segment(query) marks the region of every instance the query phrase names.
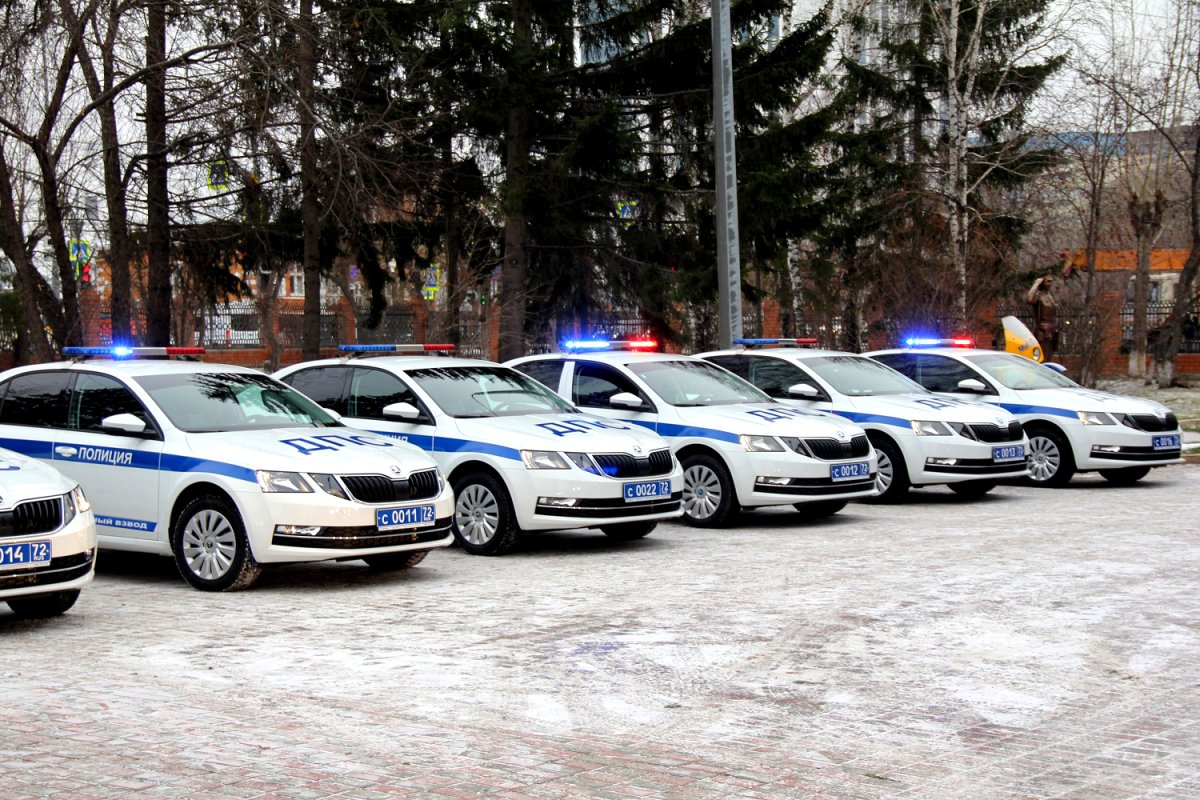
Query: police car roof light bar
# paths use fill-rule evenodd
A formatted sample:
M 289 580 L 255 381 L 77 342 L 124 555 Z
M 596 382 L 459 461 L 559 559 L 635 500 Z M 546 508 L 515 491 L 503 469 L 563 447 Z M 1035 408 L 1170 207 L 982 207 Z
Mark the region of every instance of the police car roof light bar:
M 453 352 L 457 347 L 452 344 L 424 344 L 404 343 L 402 344 L 347 344 L 339 345 L 339 352 L 348 353 L 354 355 L 358 355 L 370 353 L 393 353 L 398 354 L 436 352 Z
M 933 347 L 941 347 L 974 348 L 974 341 L 970 338 L 961 337 L 953 338 L 911 337 L 905 340 L 905 346 L 910 348 Z
M 207 350 L 203 347 L 187 347 L 179 346 L 157 347 L 104 346 L 76 347 L 63 347 L 62 352 L 63 356 L 71 356 L 85 358 L 94 356 L 109 357 L 116 359 L 122 359 L 144 357 L 166 357 L 175 356 L 186 357 L 204 355 Z
M 613 340 L 593 339 L 591 340 L 569 340 L 562 343 L 562 350 L 567 351 L 591 351 L 614 350 L 655 350 L 659 346 L 656 340 Z
M 786 346 L 815 346 L 819 341 L 814 337 L 805 337 L 803 338 L 745 338 L 735 339 L 733 343 L 742 345 L 748 347 L 771 345 Z

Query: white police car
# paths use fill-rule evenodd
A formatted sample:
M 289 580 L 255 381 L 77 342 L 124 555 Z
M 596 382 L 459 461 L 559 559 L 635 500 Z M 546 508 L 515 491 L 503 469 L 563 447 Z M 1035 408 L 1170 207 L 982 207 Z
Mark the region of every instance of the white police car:
M 666 438 L 684 470 L 683 503 L 685 521 L 698 526 L 720 526 L 737 508 L 792 504 L 811 518 L 836 513 L 849 499 L 873 495 L 876 458 L 862 427 L 826 413 L 782 405 L 732 373 L 703 360 L 687 356 L 635 351 L 654 347 L 653 342 L 566 342 L 568 352 L 519 358 L 507 363 L 549 386 L 587 412 L 640 425 Z M 627 350 L 598 350 L 624 346 Z
M 958 346 L 945 347 L 946 340 L 911 340 L 908 348 L 873 352 L 866 355 L 895 369 L 926 388 L 953 397 L 987 402 L 1008 410 L 1020 420 L 1029 438 L 1031 480 L 1036 484 L 1052 486 L 1065 485 L 1075 472 L 1096 471 L 1115 484 L 1131 484 L 1145 476 L 1151 467 L 1180 463 L 1182 434 L 1175 416 L 1167 407 L 1151 401 L 1087 389 L 1049 368 L 1020 355 L 972 348 L 969 340 L 958 340 Z
M 508 367 L 485 361 L 441 356 L 393 355 L 453 348 L 449 345 L 342 345 L 348 357 L 303 363 L 278 371 L 274 375 L 324 406 L 338 411 L 349 424 L 386 436 L 400 438 L 431 453 L 452 485 L 456 494 L 455 535 L 467 552 L 490 555 L 509 551 L 523 532 L 553 529 L 597 527 L 614 539 L 637 539 L 651 532 L 659 520 L 679 517 L 683 475 L 665 440 L 644 428 L 580 412 L 541 384 Z M 377 353 L 373 359 L 355 357 Z
M 1027 440 L 1019 420 L 1007 411 L 988 405 L 938 396 L 876 361 L 857 354 L 801 347 L 817 343 L 815 339 L 759 339 L 737 339 L 742 349 L 697 354 L 739 375 L 781 402 L 828 411 L 851 420 L 865 428 L 878 457 L 876 484 L 881 501 L 901 498 L 909 488 L 944 484 L 961 496 L 975 498 L 993 489 L 997 480 L 1027 476 Z
M 93 580 L 97 548 L 95 524 L 88 500 L 78 484 L 50 467 L 11 451 L 0 449 L 0 601 L 6 601 L 15 614 L 29 618 L 46 618 L 64 613 L 76 602 L 81 588 Z
M 265 563 L 360 558 L 379 568 L 403 568 L 419 562 L 430 548 L 451 544 L 452 495 L 433 460 L 414 447 L 349 428 L 291 388 L 255 370 L 236 366 L 160 360 L 125 360 L 131 355 L 196 355 L 202 348 L 64 348 L 64 355 L 119 357 L 109 361 L 80 360 L 15 368 L 0 374 L 0 446 L 49 463 L 82 486 L 93 504 L 101 547 L 173 555 L 184 579 L 201 590 L 233 590 L 251 585 Z

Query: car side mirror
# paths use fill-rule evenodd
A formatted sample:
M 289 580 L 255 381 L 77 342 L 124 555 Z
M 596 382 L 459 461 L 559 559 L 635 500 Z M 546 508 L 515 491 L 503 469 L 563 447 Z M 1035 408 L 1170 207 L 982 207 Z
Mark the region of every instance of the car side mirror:
M 644 408 L 644 401 L 638 396 L 630 392 L 619 392 L 611 397 L 609 401 L 610 407 L 636 410 Z
M 334 420 L 339 422 L 342 421 L 342 415 L 336 411 L 330 408 L 326 407 L 321 407 L 322 412 L 323 411 L 333 418 Z
M 788 387 L 787 392 L 788 396 L 795 399 L 805 399 L 810 400 L 818 398 L 820 393 L 816 388 L 809 384 L 805 383 L 799 383 Z
M 1064 374 L 1067 372 L 1067 368 L 1063 365 L 1059 363 L 1055 362 L 1047 362 L 1042 365 L 1060 374 Z
M 419 409 L 410 403 L 406 402 L 399 402 L 387 405 L 383 407 L 382 412 L 383 416 L 398 418 L 404 420 L 417 420 L 421 415 Z
M 134 435 L 144 435 L 147 429 L 146 422 L 132 413 L 121 413 L 101 419 L 100 428 L 107 432 Z
M 983 394 L 989 391 L 986 385 L 980 380 L 973 378 L 967 378 L 959 381 L 957 385 L 958 390 L 964 392 Z

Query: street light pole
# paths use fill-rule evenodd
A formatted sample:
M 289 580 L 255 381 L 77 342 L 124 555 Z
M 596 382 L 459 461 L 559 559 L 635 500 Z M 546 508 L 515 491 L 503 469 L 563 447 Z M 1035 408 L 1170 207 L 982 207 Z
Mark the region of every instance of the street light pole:
M 742 336 L 741 278 L 737 213 L 737 187 L 732 76 L 731 31 L 729 0 L 712 0 L 713 77 L 715 158 L 716 224 L 718 247 L 717 258 L 719 305 L 719 346 L 723 349 L 732 347 L 733 340 Z

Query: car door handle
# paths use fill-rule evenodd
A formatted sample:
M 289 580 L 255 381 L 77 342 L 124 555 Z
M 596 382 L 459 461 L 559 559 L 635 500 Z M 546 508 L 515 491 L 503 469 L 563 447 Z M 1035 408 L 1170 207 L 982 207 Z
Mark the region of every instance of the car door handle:
M 68 446 L 58 446 L 54 448 L 55 453 L 65 458 L 69 458 L 73 457 L 78 453 L 77 448 Z

